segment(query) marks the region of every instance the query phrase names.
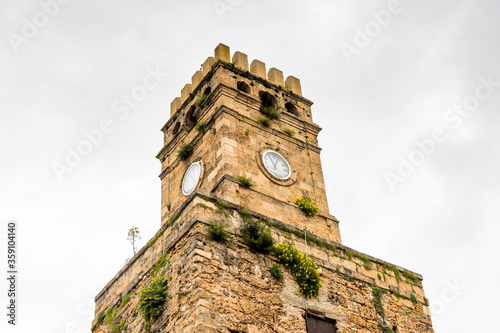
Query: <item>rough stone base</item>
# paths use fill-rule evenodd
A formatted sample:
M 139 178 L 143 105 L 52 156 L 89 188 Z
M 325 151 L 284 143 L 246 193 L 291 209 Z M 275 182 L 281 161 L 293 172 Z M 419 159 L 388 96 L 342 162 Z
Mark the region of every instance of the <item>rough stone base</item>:
M 379 321 L 391 327 L 396 326 L 398 332 L 433 332 L 430 316 L 421 283 L 421 276 L 375 258 L 361 254 L 338 243 L 325 242 L 313 235 L 314 242 L 308 241 L 307 252 L 319 264 L 323 285 L 319 297 L 305 301 L 293 277 L 283 268 L 284 276 L 281 280 L 274 279 L 268 269 L 276 262 L 274 256 L 256 253 L 243 244 L 237 232 L 242 220 L 237 211 L 242 208 L 232 205 L 218 212 L 214 201 L 220 200 L 210 193 L 194 193 L 179 212 L 179 216 L 151 246 L 145 246 L 128 265 L 121 270 L 96 298 L 96 318 L 93 323 L 95 332 L 113 332 L 113 326 L 123 319 L 128 325 L 127 332 L 233 332 L 306 332 L 305 319 L 305 309 L 319 316 L 335 320 L 338 332 L 383 332 L 378 326 Z M 148 331 L 144 326 L 144 322 L 135 307 L 139 297 L 137 291 L 143 285 L 149 285 L 156 262 L 165 252 L 169 252 L 169 262 L 165 267 L 164 275 L 170 278 L 169 287 L 169 299 L 165 304 L 163 313 Z M 279 242 L 295 243 L 302 252 L 306 251 L 303 238 L 296 237 L 297 231 L 276 221 L 270 224 L 274 238 Z M 207 236 L 206 227 L 214 219 L 227 221 L 233 238 L 226 244 L 216 242 Z M 126 293 L 132 293 L 131 300 L 117 313 L 113 324 L 97 324 L 97 317 L 109 309 L 117 309 Z M 381 300 L 384 311 L 383 319 L 376 311 L 372 301 L 372 290 L 375 285 L 384 291 Z M 416 276 L 415 282 L 406 278 L 403 274 Z M 415 303 L 410 301 L 413 293 Z

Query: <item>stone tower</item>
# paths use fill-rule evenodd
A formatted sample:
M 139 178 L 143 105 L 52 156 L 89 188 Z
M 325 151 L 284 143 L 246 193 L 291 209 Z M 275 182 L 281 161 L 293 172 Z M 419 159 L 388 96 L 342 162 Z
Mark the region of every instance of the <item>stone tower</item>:
M 428 303 L 423 292 L 421 275 L 351 249 L 341 244 L 338 219 L 329 214 L 317 136 L 321 129 L 312 119 L 311 101 L 302 96 L 300 80 L 290 75 L 285 80 L 282 71 L 272 67 L 266 72 L 266 64 L 254 59 L 249 66 L 247 56 L 236 51 L 231 58 L 229 47 L 219 43 L 213 57 L 209 57 L 171 104 L 170 118 L 163 127 L 164 144 L 157 156 L 161 163 L 161 227 L 157 233 L 103 289 L 97 296 L 93 332 L 227 332 L 433 332 Z M 278 252 L 260 251 L 242 236 L 242 231 L 248 223 L 261 226 L 259 230 L 270 235 L 281 248 L 291 249 L 304 263 L 277 266 L 287 260 Z M 154 289 L 158 282 L 168 290 L 156 305 L 154 318 L 148 321 L 142 309 L 151 309 L 146 293 Z M 309 272 L 303 277 L 298 269 L 313 260 L 316 264 L 308 268 L 322 280 L 318 294 L 307 294 L 304 290 L 311 287 Z M 228 242 L 215 241 L 208 231 L 209 225 L 225 225 L 229 238 Z M 316 203 L 319 213 L 306 214 L 298 198 L 309 198 Z M 281 267 L 284 276 L 277 280 L 270 267 Z

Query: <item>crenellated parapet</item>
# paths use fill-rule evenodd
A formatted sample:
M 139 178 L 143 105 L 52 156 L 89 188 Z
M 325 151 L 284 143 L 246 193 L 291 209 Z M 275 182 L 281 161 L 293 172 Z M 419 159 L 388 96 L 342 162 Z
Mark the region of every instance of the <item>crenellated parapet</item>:
M 220 61 L 232 64 L 239 69 L 248 72 L 277 86 L 284 88 L 297 95 L 302 96 L 300 80 L 293 76 L 289 76 L 285 79 L 282 71 L 273 67 L 266 71 L 266 64 L 259 60 L 255 59 L 249 64 L 247 55 L 239 51 L 235 52 L 231 59 L 230 48 L 221 43 L 214 49 L 214 57 L 208 57 L 202 65 L 202 68 L 193 75 L 191 79 L 191 83 L 184 86 L 181 91 L 181 96 L 174 99 L 171 103 L 171 108 L 170 115 L 173 116 L 176 112 L 197 88 L 202 83 L 204 78 L 209 74 L 212 69 L 213 65 Z

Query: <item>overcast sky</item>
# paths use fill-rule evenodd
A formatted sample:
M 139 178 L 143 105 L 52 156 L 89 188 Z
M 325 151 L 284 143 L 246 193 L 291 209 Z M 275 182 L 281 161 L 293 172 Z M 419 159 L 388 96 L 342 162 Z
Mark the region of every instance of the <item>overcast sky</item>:
M 331 214 L 339 218 L 343 244 L 422 274 L 427 297 L 431 300 L 435 332 L 497 332 L 500 313 L 498 285 L 500 241 L 500 113 L 500 42 L 500 2 L 492 0 L 356 1 L 267 1 L 245 0 L 151 1 L 41 0 L 50 7 L 31 0 L 1 1 L 0 80 L 0 184 L 1 256 L 5 257 L 7 220 L 19 221 L 19 292 L 18 327 L 9 328 L 2 313 L 1 332 L 89 333 L 94 310 L 93 298 L 133 254 L 126 237 L 128 227 L 138 226 L 143 234 L 142 247 L 160 227 L 160 163 L 154 157 L 163 146 L 160 129 L 169 118 L 170 104 L 219 42 L 261 61 L 301 80 L 303 96 L 313 101 L 313 120 L 323 128 L 319 140 Z M 121 98 L 139 88 L 155 72 L 144 98 L 127 108 Z M 83 143 L 96 128 L 107 131 L 90 146 Z M 0 302 L 6 305 L 6 280 L 1 278 Z M 86 148 L 87 155 L 77 160 L 69 151 Z M 6 259 L 1 260 L 0 268 L 6 273 Z

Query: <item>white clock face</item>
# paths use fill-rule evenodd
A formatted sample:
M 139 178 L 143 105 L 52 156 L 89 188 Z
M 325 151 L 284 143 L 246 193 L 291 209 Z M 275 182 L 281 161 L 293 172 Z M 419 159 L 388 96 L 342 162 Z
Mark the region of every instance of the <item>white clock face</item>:
M 189 195 L 196 187 L 200 178 L 201 172 L 201 166 L 200 162 L 196 162 L 192 164 L 191 164 L 189 168 L 187 170 L 184 176 L 182 183 L 182 191 L 184 195 Z
M 291 170 L 289 165 L 285 158 L 278 153 L 270 150 L 264 152 L 262 156 L 262 160 L 265 167 L 272 175 L 280 179 L 284 180 L 290 178 Z

